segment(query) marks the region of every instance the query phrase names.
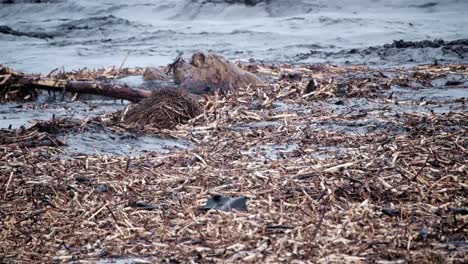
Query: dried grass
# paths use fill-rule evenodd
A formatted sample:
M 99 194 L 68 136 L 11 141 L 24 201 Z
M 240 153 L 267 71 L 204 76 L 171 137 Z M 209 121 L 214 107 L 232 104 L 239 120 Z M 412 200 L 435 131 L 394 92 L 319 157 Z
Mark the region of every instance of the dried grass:
M 302 72 L 304 81 L 282 81 L 261 89 L 246 88 L 222 97 L 212 96 L 205 98 L 204 113 L 170 130 L 170 134 L 192 141 L 193 149 L 165 154 L 152 153 L 134 157 L 97 155 L 62 158 L 60 148 L 46 146 L 37 148 L 0 145 L 0 262 L 23 262 L 34 263 L 70 261 L 84 263 L 112 257 L 137 257 L 151 262 L 268 263 L 466 263 L 468 259 L 467 181 L 468 177 L 468 131 L 465 101 L 437 101 L 457 112 L 445 114 L 415 111 L 406 114 L 394 107 L 422 105 L 419 99 L 389 99 L 383 94 L 370 95 L 366 102 L 377 107 L 358 108 L 347 105 L 342 109 L 313 96 L 303 97 L 308 78 L 328 79 L 334 76 L 370 71 L 361 67 L 279 68 L 259 66 L 256 70 L 267 76 L 279 76 L 287 70 Z M 214 194 L 248 197 L 248 212 L 229 213 L 214 211 L 204 212 L 198 209 Z M 273 159 L 261 153 L 260 149 L 268 144 L 298 144 L 295 150 L 283 150 Z M 405 70 L 402 75 L 409 76 L 411 71 L 428 72 L 435 75 L 460 72 L 458 66 L 437 67 Z M 378 125 L 351 126 L 346 130 L 335 129 L 337 124 L 360 124 L 371 121 Z M 346 152 L 339 154 L 329 150 L 323 158 L 316 155 L 323 148 L 342 148 Z
M 182 124 L 195 117 L 201 113 L 201 105 L 187 93 L 181 90 L 167 89 L 160 89 L 162 90 L 155 91 L 151 97 L 142 101 L 142 102 L 135 106 L 130 106 L 130 109 L 123 111 L 121 118 L 126 124 L 144 126 L 149 126 L 161 129 L 174 129 L 178 124 Z

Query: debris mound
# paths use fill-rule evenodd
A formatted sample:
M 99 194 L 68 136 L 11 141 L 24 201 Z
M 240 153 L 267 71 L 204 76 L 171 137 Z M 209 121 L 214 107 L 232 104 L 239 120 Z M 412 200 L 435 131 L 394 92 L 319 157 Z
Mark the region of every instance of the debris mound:
M 122 119 L 127 125 L 134 125 L 136 124 L 145 126 L 150 125 L 156 128 L 163 129 L 173 129 L 179 124 L 184 123 L 200 114 L 202 110 L 201 105 L 187 93 L 181 90 L 167 89 L 162 89 L 157 91 L 153 92 L 152 96 L 144 100 L 140 103 L 123 112 Z
M 188 91 L 194 94 L 208 94 L 216 92 L 224 92 L 236 90 L 242 87 L 252 86 L 253 87 L 263 86 L 266 85 L 253 74 L 240 68 L 220 55 L 209 53 L 197 52 L 193 54 L 190 64 L 179 57 L 170 67 L 174 74 L 174 79 L 177 84 L 180 84 L 180 88 Z
M 147 67 L 149 68 L 146 68 L 143 74 L 143 79 L 146 81 L 165 81 L 169 79 L 169 77 L 160 69 L 151 67 Z
M 38 130 L 33 127 L 27 129 L 23 127 L 19 129 L 0 129 L 0 151 L 8 150 L 18 148 L 34 148 L 42 146 L 49 146 L 56 147 L 65 145 L 65 143 L 60 140 L 53 135 Z

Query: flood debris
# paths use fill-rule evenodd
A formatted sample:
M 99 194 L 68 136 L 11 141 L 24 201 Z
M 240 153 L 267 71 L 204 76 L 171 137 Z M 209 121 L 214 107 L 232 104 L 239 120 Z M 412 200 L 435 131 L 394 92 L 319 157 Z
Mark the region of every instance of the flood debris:
M 187 102 L 193 99 L 174 91 L 165 91 L 135 106 L 134 121 L 148 135 L 167 135 L 190 142 L 191 147 L 162 153 L 151 151 L 129 156 L 79 152 L 63 157 L 64 148 L 58 144 L 30 146 L 23 144 L 31 140 L 53 138 L 56 132 L 76 130 L 96 124 L 129 137 L 139 135 L 125 122 L 106 122 L 111 114 L 92 119 L 79 118 L 74 126 L 60 123 L 11 130 L 0 131 L 0 262 L 96 262 L 115 256 L 144 258 L 150 262 L 276 262 L 345 263 L 350 262 L 401 263 L 405 262 L 422 263 L 466 262 L 468 246 L 467 190 L 468 166 L 468 122 L 466 88 L 445 86 L 447 78 L 454 75 L 464 84 L 468 74 L 466 65 L 429 65 L 412 68 L 376 69 L 360 66 L 308 65 L 259 65 L 254 69 L 272 83 L 264 87 L 240 86 L 236 91 L 197 97 L 195 105 Z M 275 146 L 281 146 L 281 155 L 270 159 L 260 159 L 251 153 L 258 149 L 275 154 Z M 280 77 L 287 72 L 300 72 L 301 80 Z M 316 90 L 306 92 L 309 81 L 315 79 Z M 92 144 L 115 144 L 110 140 L 99 139 Z M 165 129 L 156 129 L 150 124 L 164 124 Z M 451 93 L 456 91 L 459 95 L 441 96 L 440 92 Z M 248 210 L 228 210 L 236 207 L 245 209 L 248 196 Z M 189 115 L 190 106 L 200 110 Z M 104 74 L 90 71 L 88 77 Z M 426 92 L 435 89 L 438 94 L 432 95 Z
M 38 89 L 62 93 L 101 95 L 117 99 L 122 99 L 134 102 L 138 102 L 151 96 L 151 87 L 130 87 L 126 84 L 114 82 L 108 80 L 129 75 L 129 70 L 112 68 L 105 71 L 99 76 L 91 76 L 94 78 L 83 78 L 83 73 L 64 73 L 43 75 L 37 74 L 27 74 L 14 71 L 0 64 L 0 95 L 3 101 L 19 99 L 33 99 L 30 94 L 36 94 Z M 249 86 L 256 87 L 265 86 L 265 84 L 253 74 L 240 68 L 220 55 L 209 53 L 195 52 L 189 64 L 179 56 L 169 67 L 175 83 L 173 88 L 183 90 L 193 94 L 205 94 L 217 92 L 226 92 Z M 133 70 L 134 73 L 138 72 L 142 74 L 145 81 L 167 81 L 171 78 L 159 68 L 151 68 Z M 162 84 L 152 83 L 156 90 L 170 85 L 166 83 Z M 15 94 L 21 91 L 17 96 Z
M 168 80 L 169 78 L 166 73 L 164 73 L 161 69 L 152 67 L 147 67 L 149 68 L 146 68 L 143 74 L 143 79 L 146 81 L 158 81 L 156 80 L 163 81 Z
M 186 92 L 182 90 L 166 89 L 154 91 L 152 96 L 144 100 L 137 105 L 130 106 L 122 112 L 121 118 L 126 124 L 143 126 L 147 125 L 161 129 L 173 129 L 179 124 L 185 123 L 189 120 L 201 114 L 201 110 L 202 108 L 199 102 L 193 98 Z
M 36 122 L 28 129 L 32 130 L 36 130 L 39 132 L 44 132 L 49 134 L 54 135 L 61 133 L 82 132 L 87 126 L 89 120 L 85 119 L 80 121 L 72 119 L 64 118 L 52 118 L 51 120 L 39 121 Z
M 200 208 L 203 210 L 207 210 L 214 209 L 222 211 L 230 212 L 234 210 L 239 211 L 247 211 L 247 207 L 246 202 L 247 200 L 245 196 L 229 198 L 229 197 L 222 195 L 214 195 L 213 197 L 209 199 L 203 207 Z
M 382 213 L 388 216 L 393 217 L 397 217 L 401 216 L 401 212 L 397 209 L 389 208 L 382 208 Z
M 14 71 L 0 64 L 0 102 L 17 101 L 31 101 L 37 97 L 38 93 L 35 89 L 22 89 L 10 84 L 12 78 L 16 77 L 18 75 Z
M 171 66 L 174 75 L 174 79 L 176 83 L 180 84 L 180 88 L 188 91 L 194 94 L 207 94 L 217 92 L 225 92 L 238 90 L 240 88 L 249 86 L 258 87 L 266 85 L 253 74 L 240 68 L 220 55 L 211 53 L 196 52 L 193 55 L 190 62 L 186 62 L 183 58 L 179 57 Z
M 19 129 L 0 129 L 0 149 L 25 148 L 33 148 L 43 146 L 49 146 L 58 147 L 63 146 L 66 144 L 54 136 L 47 133 L 39 130 L 33 127 L 28 129 L 23 127 Z
M 146 90 L 129 88 L 128 86 L 101 82 L 95 80 L 95 78 L 91 80 L 75 80 L 74 76 L 79 74 L 68 74 L 64 73 L 53 76 L 48 75 L 44 76 L 37 74 L 27 74 L 19 72 L 16 72 L 2 65 L 0 65 L 0 89 L 0 95 L 3 95 L 4 99 L 10 99 L 12 94 L 19 92 L 24 93 L 37 94 L 37 90 L 44 90 L 62 93 L 68 92 L 74 94 L 92 94 L 106 96 L 118 99 L 123 99 L 135 102 L 139 101 L 150 96 L 151 92 Z

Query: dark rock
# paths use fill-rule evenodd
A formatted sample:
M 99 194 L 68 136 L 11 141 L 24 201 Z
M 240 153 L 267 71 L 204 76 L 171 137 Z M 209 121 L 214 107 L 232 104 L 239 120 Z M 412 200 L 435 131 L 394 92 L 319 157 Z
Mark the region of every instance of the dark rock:
M 426 240 L 428 236 L 428 232 L 429 233 L 427 228 L 422 228 L 419 233 L 419 238 L 423 240 Z
M 445 85 L 448 86 L 457 86 L 462 85 L 465 83 L 461 81 L 449 81 L 451 80 L 447 81 Z
M 344 105 L 345 104 L 343 100 L 338 100 L 333 104 L 338 105 Z
M 96 191 L 101 193 L 106 192 L 110 191 L 109 190 L 109 187 L 108 186 L 104 184 L 101 184 L 96 187 Z

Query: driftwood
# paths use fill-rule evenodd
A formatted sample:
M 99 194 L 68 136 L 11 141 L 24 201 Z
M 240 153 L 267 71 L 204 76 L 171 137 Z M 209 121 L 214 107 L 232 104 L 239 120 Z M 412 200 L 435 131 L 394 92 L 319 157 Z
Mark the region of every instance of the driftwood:
M 236 90 L 242 87 L 262 87 L 266 85 L 253 74 L 240 68 L 220 55 L 208 53 L 197 52 L 193 55 L 190 64 L 179 57 L 169 68 L 174 74 L 175 85 L 181 90 L 194 94 L 207 94 L 217 92 L 224 92 Z M 151 91 L 140 89 L 130 88 L 125 85 L 113 83 L 105 83 L 94 81 L 82 81 L 68 80 L 67 77 L 54 77 L 27 74 L 14 72 L 7 68 L 0 65 L 0 92 L 12 87 L 16 90 L 29 91 L 35 91 L 36 89 L 83 94 L 91 94 L 107 96 L 112 98 L 128 100 L 134 102 L 138 102 L 151 96 Z M 143 75 L 145 81 L 162 80 L 167 80 L 169 77 L 163 72 L 156 68 L 147 68 Z
M 107 96 L 112 98 L 130 100 L 128 101 L 136 102 L 140 101 L 151 96 L 151 91 L 139 89 L 133 89 L 123 85 L 107 83 L 101 83 L 93 81 L 71 81 L 60 79 L 49 78 L 23 74 L 10 71 L 7 75 L 3 75 L 3 80 L 0 78 L 0 90 L 2 90 L 6 87 L 12 87 L 18 89 L 25 89 L 36 90 L 34 89 L 83 94 L 91 94 Z
M 43 79 L 36 80 L 25 77 L 19 80 L 19 83 L 24 84 L 32 88 L 66 92 L 84 94 L 92 94 L 106 96 L 118 99 L 125 99 L 133 102 L 137 102 L 143 99 L 151 96 L 151 91 L 130 88 L 125 85 L 108 84 L 91 81 L 67 81 L 67 82 Z M 60 83 L 62 85 L 57 85 L 56 83 Z

